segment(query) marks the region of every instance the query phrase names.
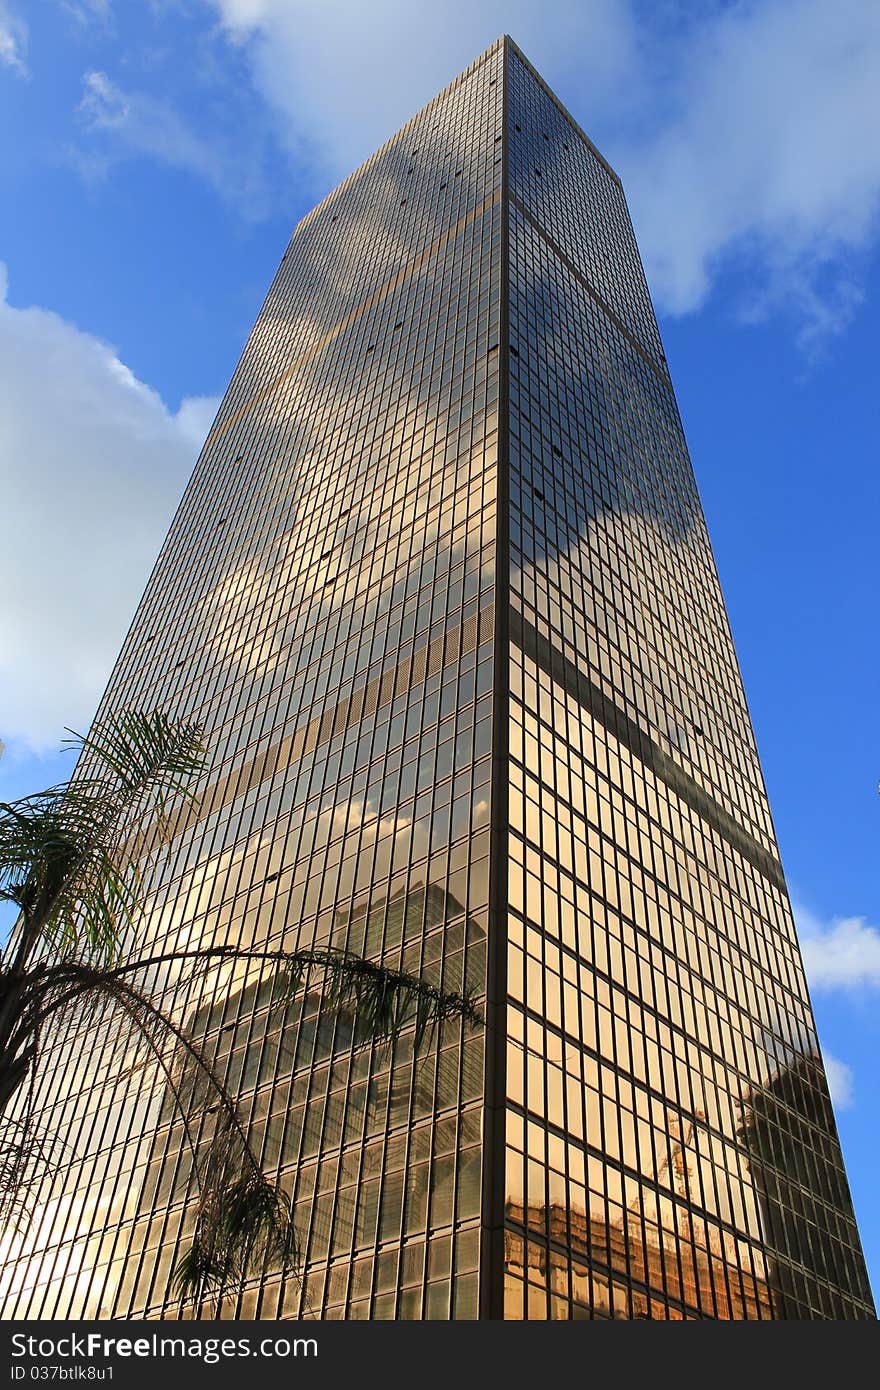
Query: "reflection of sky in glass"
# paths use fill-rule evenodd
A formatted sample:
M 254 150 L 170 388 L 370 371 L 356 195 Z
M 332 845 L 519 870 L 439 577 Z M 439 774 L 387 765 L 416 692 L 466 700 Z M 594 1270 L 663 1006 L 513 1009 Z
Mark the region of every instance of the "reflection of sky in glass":
M 452 989 L 485 987 L 492 726 L 500 278 L 500 51 L 490 53 L 302 222 L 294 234 L 167 539 L 113 677 L 104 705 L 158 703 L 207 722 L 212 769 L 198 804 L 181 810 L 169 845 L 145 841 L 144 939 L 181 949 L 215 943 L 348 946 Z M 198 974 L 170 968 L 152 979 L 177 1019 L 196 1031 L 237 1090 L 254 1138 L 294 1199 L 307 1280 L 260 1279 L 221 1315 L 286 1314 L 372 1316 L 472 1316 L 477 1307 L 483 1038 L 451 1020 L 414 1065 L 411 1036 L 395 1048 L 352 1051 L 350 1029 L 320 1021 L 318 988 L 282 1020 L 251 971 L 228 965 Z M 64 1165 L 9 1274 L 10 1305 L 35 1317 L 161 1313 L 177 1238 L 189 1219 L 185 1200 L 190 1163 L 161 1078 L 139 1061 L 126 1084 L 109 1081 L 115 1048 L 108 1030 L 77 1036 L 75 1026 L 47 1073 L 46 1088 L 81 1085 L 76 1055 L 92 1088 L 77 1097 L 77 1162 Z
M 621 190 L 616 180 L 515 55 L 511 58 L 510 361 L 511 758 L 509 891 L 505 1315 L 512 1318 L 870 1317 L 870 1298 L 749 718 L 681 427 Z
M 447 1023 L 418 1060 L 406 1035 L 396 1047 L 352 1048 L 353 1020 L 322 1016 L 319 982 L 279 1015 L 254 971 L 228 964 L 196 975 L 170 968 L 151 979 L 236 1091 L 256 1145 L 293 1200 L 305 1264 L 305 1285 L 271 1271 L 217 1309 L 223 1317 L 865 1317 L 872 1309 L 752 731 L 667 367 L 619 181 L 509 44 L 498 44 L 306 218 L 295 232 L 179 510 L 115 671 L 104 706 L 156 703 L 206 720 L 213 762 L 196 806 L 181 809 L 168 846 L 145 840 L 144 939 L 182 948 L 203 944 L 344 946 L 452 989 L 499 990 L 486 1011 L 502 1030 L 485 1059 L 483 1037 Z M 49 1317 L 162 1315 L 176 1243 L 192 1218 L 191 1161 L 163 1079 L 104 1022 L 87 1032 L 73 1020 L 45 1074 L 40 1102 L 72 1148 L 4 1272 L 8 1314 Z M 497 499 L 507 504 L 496 549 Z

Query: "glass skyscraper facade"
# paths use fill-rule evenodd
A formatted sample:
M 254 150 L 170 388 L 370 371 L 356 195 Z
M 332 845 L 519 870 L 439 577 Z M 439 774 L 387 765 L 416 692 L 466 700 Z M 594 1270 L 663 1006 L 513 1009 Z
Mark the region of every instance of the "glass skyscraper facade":
M 143 843 L 145 900 L 139 950 L 225 943 L 341 946 L 480 998 L 485 1029 L 448 1020 L 418 1057 L 406 1033 L 395 1045 L 353 1046 L 351 1020 L 322 1013 L 320 987 L 279 1012 L 269 983 L 230 965 L 186 979 L 155 980 L 233 1090 L 265 1167 L 293 1197 L 304 1278 L 268 1273 L 201 1314 L 246 1318 L 872 1318 L 873 1308 L 751 725 L 667 366 L 619 179 L 510 40 L 502 38 L 297 226 L 174 520 L 100 708 L 159 708 L 206 723 L 211 770 L 165 841 Z M 8 1244 L 2 1273 L 5 1317 L 178 1317 L 167 1277 L 194 1218 L 184 1135 L 161 1071 L 136 1058 L 126 1070 L 115 1031 L 74 1021 L 54 1043 L 37 1098 L 44 1124 L 65 1136 L 65 1159 L 35 1194 L 31 1228 Z

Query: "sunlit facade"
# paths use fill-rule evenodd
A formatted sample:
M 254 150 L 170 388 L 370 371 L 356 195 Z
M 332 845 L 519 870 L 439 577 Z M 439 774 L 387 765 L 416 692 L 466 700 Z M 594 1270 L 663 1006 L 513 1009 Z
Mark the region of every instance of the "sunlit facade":
M 298 225 L 234 375 L 112 675 L 101 709 L 158 706 L 205 721 L 212 765 L 194 807 L 182 809 L 166 845 L 146 843 L 144 948 L 221 943 L 336 944 L 480 997 L 485 1029 L 449 1022 L 415 1060 L 410 1036 L 391 1047 L 353 1047 L 351 1020 L 322 1014 L 319 987 L 279 1013 L 269 984 L 230 968 L 157 982 L 237 1094 L 255 1146 L 294 1200 L 304 1279 L 269 1272 L 200 1314 L 247 1318 L 869 1318 L 873 1308 L 755 745 L 682 428 L 619 179 L 514 46 L 501 39 Z M 79 1032 L 73 1022 L 44 1070 L 39 1113 L 68 1146 L 59 1170 L 35 1194 L 32 1226 L 10 1244 L 3 1275 L 5 1317 L 180 1317 L 167 1279 L 194 1212 L 187 1147 L 164 1076 L 144 1057 L 125 1058 L 110 1025 Z

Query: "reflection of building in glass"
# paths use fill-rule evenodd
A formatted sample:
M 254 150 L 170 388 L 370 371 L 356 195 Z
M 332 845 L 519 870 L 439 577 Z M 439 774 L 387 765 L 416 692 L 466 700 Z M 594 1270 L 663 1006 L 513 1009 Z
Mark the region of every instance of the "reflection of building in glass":
M 145 842 L 149 944 L 333 942 L 485 997 L 486 1038 L 449 1024 L 414 1070 L 410 1045 L 353 1051 L 344 1021 L 319 1023 L 317 996 L 289 1018 L 270 1018 L 265 990 L 219 970 L 176 992 L 179 1010 L 216 1047 L 271 1171 L 295 1194 L 306 1286 L 270 1273 L 221 1307 L 222 1316 L 425 1317 L 869 1317 L 873 1312 L 821 1065 L 815 1062 L 815 1030 L 749 718 L 665 359 L 618 178 L 509 41 L 499 41 L 298 225 L 240 361 L 120 656 L 102 708 L 157 704 L 204 720 L 214 760 L 198 805 L 180 812 L 168 855 Z M 71 1143 L 71 1162 L 41 1196 L 33 1230 L 4 1272 L 7 1315 L 70 1317 L 170 1314 L 166 1281 L 187 1213 L 161 1075 L 135 1090 L 113 1080 L 116 1038 L 72 1033 L 60 1041 L 39 1103 Z
M 791 1064 L 781 1066 L 747 1097 L 741 1129 L 768 1246 L 768 1279 L 776 1317 L 798 1317 L 801 1306 L 813 1306 L 832 1318 L 846 1317 L 854 1303 L 870 1304 L 871 1294 L 864 1267 L 845 1258 L 846 1246 L 859 1244 L 845 1176 L 839 1161 L 836 1128 L 819 1055 L 802 1053 Z M 806 1200 L 807 1192 L 819 1200 Z
M 358 1026 L 352 1016 L 322 1011 L 320 986 L 282 1010 L 273 1004 L 273 982 L 265 979 L 211 998 L 187 1019 L 188 1036 L 197 1040 L 218 1076 L 252 1116 L 251 1135 L 265 1165 L 290 1173 L 289 1188 L 300 1230 L 311 1232 L 307 1257 L 326 1259 L 329 1249 L 352 1260 L 352 1251 L 397 1228 L 404 1202 L 410 1223 L 443 1213 L 451 1220 L 457 1180 L 459 1208 L 479 1211 L 481 1165 L 480 1133 L 477 1113 L 458 1127 L 469 1143 L 454 1151 L 455 1126 L 440 1124 L 431 1135 L 438 1079 L 436 1055 L 422 1053 L 413 1064 L 411 1035 L 399 1043 L 351 1053 Z M 486 936 L 477 922 L 464 916 L 462 905 L 440 888 L 420 884 L 390 901 L 374 904 L 369 915 L 357 904 L 347 921 L 334 924 L 333 940 L 351 930 L 360 934 L 359 949 L 369 953 L 383 927 L 386 951 L 408 939 L 430 940 L 433 934 L 468 942 L 476 962 L 481 960 Z M 199 1071 L 190 1059 L 175 1070 L 156 1125 L 143 1199 L 146 1211 L 157 1201 L 183 1201 L 191 1175 L 191 1154 L 179 1108 L 170 1090 L 186 1099 L 188 1112 L 201 1113 L 191 1098 L 207 1093 Z M 314 1203 L 319 1156 L 327 1148 L 343 1150 L 356 1180 L 358 1165 L 381 1172 L 385 1131 L 409 1134 L 410 1161 L 382 1183 L 342 1182 Z M 461 1098 L 472 1101 L 482 1095 L 482 1053 L 467 1047 L 462 1057 Z M 203 1145 L 210 1139 L 212 1109 L 208 1109 L 198 1138 Z M 411 1302 L 421 1299 L 421 1288 L 406 1291 Z
M 619 182 L 515 50 L 508 53 L 508 207 L 509 401 L 507 554 L 499 554 L 499 584 L 510 588 L 509 869 L 507 877 L 505 1182 L 493 1195 L 497 1223 L 507 1226 L 506 1316 L 866 1317 L 872 1308 L 834 1125 L 806 1127 L 798 1115 L 822 1116 L 829 1104 L 821 1066 L 803 1070 L 803 1104 L 774 1112 L 787 1137 L 783 1178 L 774 1174 L 783 1151 L 745 1125 L 770 1078 L 815 1050 L 814 1024 L 749 718 L 676 404 Z M 829 1258 L 804 1279 L 790 1226 L 802 1222 L 828 1242 Z M 490 967 L 501 940 L 491 924 Z
M 528 1315 L 545 1319 L 548 1293 L 551 1308 L 575 1319 L 595 1318 L 680 1320 L 697 1316 L 726 1320 L 765 1319 L 774 1317 L 769 1290 L 763 1282 L 742 1271 L 731 1281 L 721 1256 L 693 1245 L 686 1260 L 679 1259 L 676 1240 L 648 1230 L 640 1215 L 626 1218 L 624 1226 L 610 1225 L 598 1217 L 588 1218 L 583 1209 L 554 1206 L 537 1208 L 510 1203 L 507 1212 L 509 1227 L 505 1236 L 505 1259 L 509 1277 L 527 1281 Z M 536 1241 L 515 1233 L 518 1228 L 540 1234 Z M 522 1263 L 528 1250 L 528 1269 Z

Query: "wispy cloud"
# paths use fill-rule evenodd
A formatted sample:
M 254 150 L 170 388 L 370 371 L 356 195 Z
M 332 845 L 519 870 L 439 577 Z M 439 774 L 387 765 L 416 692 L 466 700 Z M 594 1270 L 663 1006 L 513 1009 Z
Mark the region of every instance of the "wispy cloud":
M 82 171 L 100 176 L 122 161 L 145 156 L 200 177 L 252 218 L 268 213 L 289 173 L 277 147 L 270 162 L 273 134 L 294 165 L 300 187 L 311 185 L 316 198 L 353 168 L 503 30 L 511 32 L 620 170 L 626 186 L 653 294 L 663 311 L 679 315 L 701 309 L 723 278 L 735 288 L 734 312 L 745 322 L 783 317 L 804 354 L 813 358 L 847 328 L 862 301 L 865 256 L 876 244 L 880 222 L 880 143 L 869 135 L 880 125 L 880 7 L 860 0 L 704 0 L 696 6 L 647 5 L 637 0 L 530 0 L 448 0 L 440 7 L 423 0 L 322 0 L 202 0 L 201 12 L 218 20 L 197 30 L 199 82 L 218 84 L 208 99 L 192 104 L 145 80 L 146 91 L 122 86 L 105 70 L 86 73 L 80 115 L 87 137 L 76 153 Z M 85 14 L 108 14 L 106 0 L 63 0 Z M 173 6 L 155 10 L 168 25 Z
M 210 430 L 220 404 L 220 397 L 210 396 L 186 397 L 182 402 L 174 418 L 177 426 L 183 435 L 196 449 L 200 449 Z
M 183 401 L 176 414 L 122 362 L 110 346 L 45 309 L 12 307 L 5 299 L 5 270 L 0 264 L 0 485 L 6 511 L 17 523 L 6 529 L 0 555 L 0 734 L 9 745 L 40 750 L 59 743 L 66 725 L 87 726 L 171 517 L 172 510 L 218 403 L 204 398 Z
M 768 0 L 713 7 L 674 44 L 672 70 L 657 93 L 667 107 L 652 139 L 642 132 L 620 143 L 618 155 L 642 237 L 649 277 L 661 303 L 676 313 L 701 307 L 722 267 L 739 267 L 750 284 L 744 307 L 753 316 L 785 309 L 799 325 L 802 345 L 809 349 L 846 326 L 859 300 L 857 257 L 876 239 L 880 206 L 880 144 L 868 136 L 880 119 L 880 8 L 853 0 Z
M 62 10 L 84 26 L 96 21 L 105 24 L 111 20 L 112 16 L 111 0 L 56 0 Z
M 551 72 L 578 71 L 580 81 L 596 103 L 611 100 L 617 83 L 631 76 L 638 62 L 635 21 L 628 0 L 552 0 L 538 7 L 530 0 L 447 0 L 440 6 L 421 0 L 326 0 L 319 6 L 311 0 L 209 0 L 231 41 L 247 47 L 255 84 L 276 114 L 282 136 L 296 153 L 311 152 L 322 177 L 334 181 L 357 165 L 502 32 L 508 31 Z
M 28 31 L 24 21 L 5 0 L 0 0 L 0 65 L 8 68 L 25 77 L 28 73 L 25 57 L 27 47 Z
M 114 164 L 145 157 L 203 179 L 225 198 L 234 201 L 244 217 L 264 216 L 269 196 L 262 158 L 257 155 L 250 140 L 235 138 L 216 129 L 207 134 L 200 133 L 167 99 L 142 91 L 123 88 L 103 70 L 91 70 L 83 75 L 83 94 L 77 110 L 86 139 L 71 152 L 75 163 L 86 177 L 104 177 Z
M 813 356 L 849 323 L 861 300 L 861 256 L 876 240 L 880 202 L 880 144 L 872 135 L 880 122 L 880 6 L 854 0 L 769 0 L 648 7 L 631 0 L 532 3 L 452 0 L 442 6 L 387 0 L 324 0 L 210 0 L 229 38 L 248 52 L 254 83 L 275 114 L 289 147 L 316 162 L 329 182 L 355 165 L 502 30 L 509 30 L 599 141 L 624 177 L 653 291 L 662 310 L 680 315 L 701 308 L 724 271 L 739 272 L 739 313 L 747 319 L 786 315 L 803 350 Z
M 217 186 L 224 185 L 224 167 L 211 142 L 196 135 L 168 103 L 148 94 L 124 91 L 104 71 L 88 71 L 83 78 L 83 94 L 79 109 L 85 127 L 92 133 L 105 137 L 102 153 L 107 162 L 144 155 L 150 156 L 175 167 L 187 170 Z
M 805 908 L 796 906 L 795 915 L 807 978 L 811 988 L 817 991 L 880 988 L 880 930 L 870 925 L 864 917 L 835 918 L 825 924 Z

